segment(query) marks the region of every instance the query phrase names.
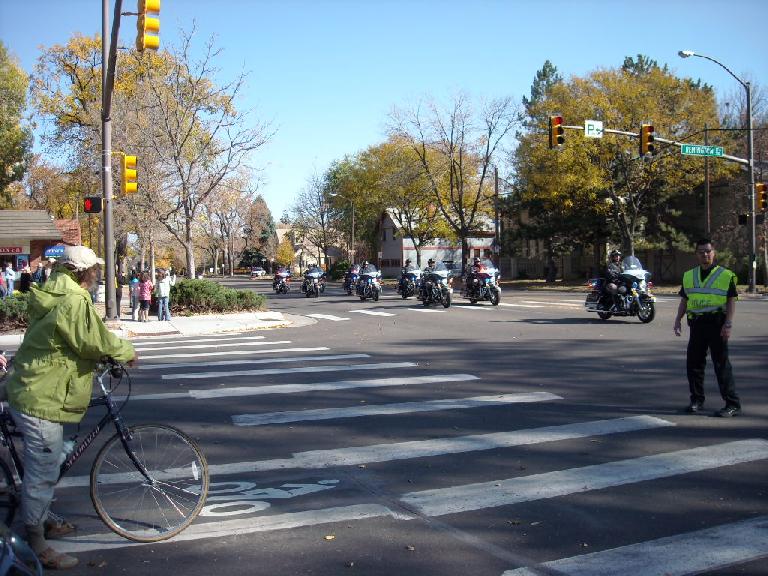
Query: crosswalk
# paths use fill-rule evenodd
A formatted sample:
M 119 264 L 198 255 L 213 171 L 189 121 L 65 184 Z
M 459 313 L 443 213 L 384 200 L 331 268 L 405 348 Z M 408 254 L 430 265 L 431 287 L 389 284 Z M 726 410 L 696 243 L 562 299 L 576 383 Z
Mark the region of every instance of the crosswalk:
M 258 451 L 222 462 L 212 450 L 210 455 L 211 491 L 204 511 L 195 523 L 172 541 L 180 542 L 385 518 L 406 524 L 427 518 L 455 518 L 555 499 L 569 500 L 586 493 L 595 495 L 685 477 L 768 460 L 768 439 L 750 438 L 685 447 L 673 418 L 644 414 L 602 419 L 563 412 L 557 424 L 529 427 L 515 425 L 516 409 L 555 408 L 568 400 L 566 394 L 516 389 L 512 382 L 503 393 L 465 393 L 485 388 L 484 376 L 425 365 L 416 358 L 383 358 L 374 353 L 351 353 L 328 346 L 297 346 L 288 337 L 230 336 L 214 338 L 143 339 L 136 344 L 143 358 L 156 360 L 139 366 L 140 377 L 157 383 L 154 388 L 130 396 L 139 405 L 175 402 L 192 413 L 202 401 L 209 411 L 228 406 L 218 425 L 236 433 L 257 427 L 320 426 L 325 422 L 350 428 L 378 422 L 390 433 L 392 424 L 421 414 L 438 424 L 450 414 L 486 414 L 489 410 L 502 411 L 510 417 L 494 420 L 496 429 L 468 435 L 448 426 L 422 437 L 379 442 L 346 440 L 341 436 L 327 439 L 333 447 L 295 451 L 268 459 L 254 458 Z M 535 558 L 499 571 L 500 576 L 523 576 L 554 573 L 575 576 L 619 574 L 691 574 L 755 560 L 768 554 L 768 518 L 745 510 L 744 517 L 703 526 L 692 524 L 687 532 L 559 558 Z M 465 471 L 460 479 L 406 489 L 397 483 L 388 499 L 378 499 L 370 492 L 357 490 L 337 470 L 344 467 L 389 467 L 399 463 L 463 456 L 477 459 L 492 452 L 512 461 L 519 450 L 547 451 L 572 442 L 597 442 L 601 439 L 634 439 L 665 432 L 671 448 L 580 464 L 576 456 L 549 465 L 553 469 L 531 472 L 498 464 L 492 470 L 504 470 L 501 476 L 478 467 Z M 58 543 L 59 551 L 73 553 L 137 546 L 95 525 L 92 531 Z M 272 396 L 282 399 L 279 410 L 252 410 L 260 404 L 248 399 Z M 88 487 L 88 475 L 63 478 L 62 489 Z M 163 390 L 164 382 L 179 382 L 185 389 Z M 396 392 L 414 392 L 420 399 L 405 399 Z M 279 383 L 266 383 L 266 377 L 280 375 Z M 259 474 L 269 474 L 268 484 L 259 483 Z M 538 306 L 537 301 L 520 301 L 519 306 Z M 444 309 L 412 309 L 440 314 Z M 319 393 L 323 403 L 312 404 Z

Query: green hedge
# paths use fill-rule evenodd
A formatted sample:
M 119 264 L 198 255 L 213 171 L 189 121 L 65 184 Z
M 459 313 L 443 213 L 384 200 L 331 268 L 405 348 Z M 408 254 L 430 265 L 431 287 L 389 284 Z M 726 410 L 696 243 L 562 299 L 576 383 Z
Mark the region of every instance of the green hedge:
M 350 266 L 349 261 L 341 260 L 332 265 L 329 271 L 328 270 L 328 275 L 331 280 L 337 280 L 342 279 Z
M 28 293 L 21 293 L 15 290 L 14 297 L 10 297 L 0 301 L 0 327 L 4 330 L 8 330 L 24 328 L 27 326 L 27 301 Z
M 239 290 L 231 289 L 209 280 L 193 280 L 185 279 L 177 282 L 171 290 L 170 300 L 173 313 L 184 315 L 185 314 L 224 312 L 245 311 L 263 309 L 266 297 L 249 290 Z

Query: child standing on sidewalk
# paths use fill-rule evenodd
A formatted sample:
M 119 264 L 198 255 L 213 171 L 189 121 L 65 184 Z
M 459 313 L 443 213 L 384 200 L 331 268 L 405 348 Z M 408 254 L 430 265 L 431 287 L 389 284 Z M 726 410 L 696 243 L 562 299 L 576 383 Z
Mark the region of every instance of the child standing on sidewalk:
M 139 315 L 139 321 L 144 322 L 148 321 L 148 316 L 153 288 L 153 284 L 150 279 L 150 276 L 148 272 L 143 272 L 138 286 L 140 306 Z

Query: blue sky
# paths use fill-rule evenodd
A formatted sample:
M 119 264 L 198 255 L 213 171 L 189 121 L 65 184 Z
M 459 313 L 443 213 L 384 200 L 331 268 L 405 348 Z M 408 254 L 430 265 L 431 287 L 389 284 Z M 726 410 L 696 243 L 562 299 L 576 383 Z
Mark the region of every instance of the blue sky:
M 163 47 L 177 43 L 178 30 L 197 26 L 196 46 L 201 47 L 212 34 L 222 51 L 217 63 L 220 83 L 233 78 L 242 70 L 249 71 L 248 89 L 239 105 L 272 122 L 277 132 L 271 142 L 252 159 L 266 180 L 261 190 L 277 220 L 310 176 L 326 169 L 329 163 L 384 139 L 388 114 L 394 106 L 404 106 L 428 95 L 444 100 L 461 90 L 478 99 L 509 96 L 517 100 L 528 94 L 534 74 L 549 58 L 563 76 L 582 75 L 594 69 L 619 67 L 625 56 L 648 55 L 681 76 L 697 77 L 714 86 L 721 97 L 741 88 L 725 71 L 701 58 L 679 59 L 676 51 L 687 48 L 719 59 L 738 75 L 761 85 L 768 85 L 768 53 L 765 30 L 768 3 L 763 0 L 647 0 L 643 1 L 607 0 L 487 0 L 473 1 L 435 0 L 162 0 L 161 33 Z M 42 46 L 64 43 L 75 32 L 90 35 L 101 31 L 101 0 L 0 0 L 0 37 L 30 73 Z M 123 17 L 121 45 L 132 45 L 135 35 L 135 18 Z M 135 11 L 136 0 L 123 0 L 123 11 Z

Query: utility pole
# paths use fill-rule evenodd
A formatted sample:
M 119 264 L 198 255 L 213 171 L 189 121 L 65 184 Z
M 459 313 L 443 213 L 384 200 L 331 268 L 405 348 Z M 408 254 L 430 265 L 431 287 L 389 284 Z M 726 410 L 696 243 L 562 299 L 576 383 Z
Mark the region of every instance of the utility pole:
M 114 319 L 118 317 L 116 305 L 115 278 L 115 253 L 111 158 L 112 153 L 111 144 L 111 117 L 112 95 L 114 85 L 118 37 L 121 13 L 122 0 L 115 0 L 114 19 L 111 34 L 111 40 L 107 43 L 107 34 L 109 30 L 109 0 L 102 0 L 102 184 L 104 207 L 104 240 L 105 280 L 105 293 L 106 315 L 107 319 Z

